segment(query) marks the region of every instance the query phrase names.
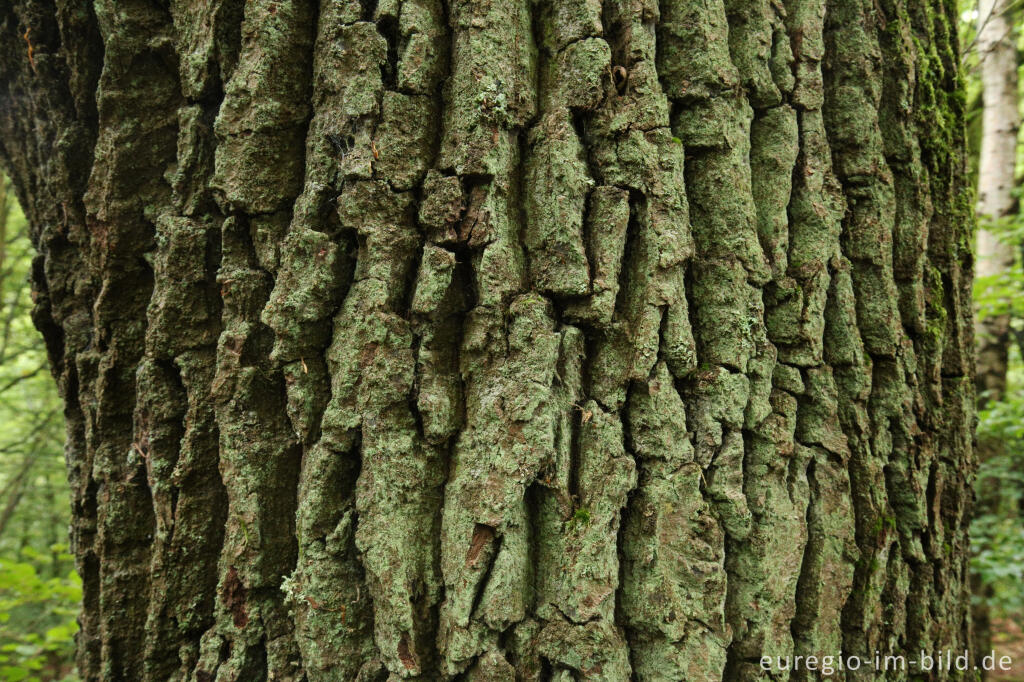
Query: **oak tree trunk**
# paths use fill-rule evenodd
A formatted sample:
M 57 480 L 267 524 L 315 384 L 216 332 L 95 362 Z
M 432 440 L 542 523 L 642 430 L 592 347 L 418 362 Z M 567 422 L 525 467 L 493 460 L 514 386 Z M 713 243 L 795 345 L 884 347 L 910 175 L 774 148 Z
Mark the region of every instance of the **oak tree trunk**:
M 66 404 L 74 547 L 86 591 L 77 663 L 86 680 L 786 680 L 761 670 L 760 657 L 961 650 L 969 646 L 967 551 L 974 397 L 969 201 L 964 190 L 962 108 L 953 2 L 931 0 L 189 0 L 15 0 L 0 7 L 0 150 L 34 229 L 36 312 Z M 880 679 L 866 666 L 847 680 Z

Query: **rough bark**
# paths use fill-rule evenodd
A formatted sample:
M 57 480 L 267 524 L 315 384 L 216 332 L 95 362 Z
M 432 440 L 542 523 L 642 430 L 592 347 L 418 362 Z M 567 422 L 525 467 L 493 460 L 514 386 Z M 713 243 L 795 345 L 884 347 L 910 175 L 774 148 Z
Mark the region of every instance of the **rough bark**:
M 966 528 L 971 477 L 974 392 L 969 229 L 954 3 L 922 0 L 377 0 L 172 0 L 168 3 L 16 0 L 0 9 L 0 148 L 36 234 L 36 311 L 66 403 L 74 546 L 86 590 L 78 662 L 85 679 L 770 680 L 757 664 L 762 656 L 966 649 L 969 639 Z

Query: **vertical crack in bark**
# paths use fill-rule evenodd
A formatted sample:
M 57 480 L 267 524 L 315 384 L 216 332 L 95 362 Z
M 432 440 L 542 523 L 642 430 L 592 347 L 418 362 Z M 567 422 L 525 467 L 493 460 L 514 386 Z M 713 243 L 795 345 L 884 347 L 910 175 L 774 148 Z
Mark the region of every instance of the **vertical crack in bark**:
M 272 358 L 283 367 L 287 386 L 289 419 L 304 445 L 297 497 L 296 527 L 299 559 L 282 586 L 295 613 L 296 640 L 307 676 L 316 681 L 333 671 L 345 677 L 355 677 L 364 664 L 372 668 L 376 653 L 372 638 L 373 610 L 355 540 L 359 525 L 355 507 L 355 487 L 361 464 L 362 435 L 356 430 L 336 427 L 327 411 L 341 388 L 333 384 L 338 368 L 328 348 L 344 317 L 344 301 L 354 294 L 360 239 L 340 213 L 349 176 L 362 174 L 371 155 L 368 123 L 379 96 L 374 90 L 375 60 L 383 59 L 373 24 L 364 20 L 363 10 L 327 2 L 318 12 L 312 64 L 312 114 L 307 131 L 303 190 L 297 199 L 280 254 L 281 268 L 274 291 L 261 317 L 276 332 Z M 362 59 L 373 70 L 368 74 L 357 66 Z
M 288 418 L 285 377 L 270 355 L 275 334 L 260 318 L 281 271 L 278 244 L 294 214 L 305 165 L 302 143 L 310 121 L 310 80 L 316 12 L 310 0 L 247 3 L 241 22 L 241 39 L 236 64 L 225 79 L 227 63 L 220 63 L 224 97 L 213 126 L 216 142 L 210 186 L 222 215 L 222 258 L 217 277 L 224 303 L 212 389 L 219 432 L 220 471 L 227 494 L 227 515 L 219 570 L 221 574 L 216 624 L 202 636 L 195 670 L 230 680 L 255 675 L 287 675 L 301 664 L 280 585 L 295 564 L 295 498 L 299 472 L 300 442 Z M 226 29 L 213 24 L 213 54 L 226 62 L 234 59 L 219 52 L 226 46 L 216 40 Z M 237 618 L 241 605 L 225 603 L 225 594 L 244 594 L 246 619 Z M 243 590 L 226 590 L 232 580 L 229 566 Z M 216 79 L 207 71 L 199 76 L 215 83 Z M 230 25 L 231 8 L 222 8 Z M 263 72 L 270 65 L 273 78 Z
M 376 648 L 385 666 L 403 675 L 424 673 L 432 667 L 433 608 L 437 601 L 434 553 L 429 549 L 437 529 L 420 522 L 431 515 L 441 477 L 441 445 L 424 442 L 425 431 L 415 400 L 415 358 L 422 341 L 409 321 L 418 261 L 426 259 L 414 219 L 420 183 L 433 158 L 432 131 L 439 117 L 435 92 L 440 73 L 437 37 L 444 34 L 437 2 L 408 3 L 401 13 L 390 4 L 363 9 L 371 15 L 346 15 L 346 8 L 336 6 L 321 22 L 322 53 L 330 55 L 335 34 L 344 34 L 344 50 L 314 68 L 322 104 L 311 128 L 310 146 L 322 154 L 316 165 L 307 168 L 307 194 L 319 205 L 318 189 L 331 184 L 335 166 L 340 177 L 336 201 L 341 231 L 355 235 L 359 247 L 353 280 L 338 311 L 326 365 L 332 384 L 320 427 L 322 440 L 307 451 L 300 501 L 300 520 L 320 526 L 331 517 L 352 529 L 350 539 L 361 552 L 371 612 L 352 609 L 360 628 L 347 625 L 347 606 L 359 601 L 359 592 L 329 599 L 339 607 L 323 611 L 305 599 L 294 600 L 305 615 L 300 643 L 317 676 L 350 664 L 354 675 Z M 308 291 L 308 302 L 295 298 L 295 286 L 282 285 L 278 307 L 266 311 L 274 320 L 280 342 L 289 337 L 307 343 L 310 334 L 290 329 L 296 313 L 322 301 L 326 285 L 329 299 L 336 295 L 339 278 L 328 275 L 321 284 L 308 280 L 297 288 Z M 291 578 L 296 588 L 315 593 L 336 583 L 341 568 L 322 565 L 323 549 L 353 556 L 347 549 L 323 547 L 322 531 L 306 526 L 299 569 Z M 318 509 L 330 484 L 315 477 L 334 457 L 360 450 L 362 466 L 353 499 L 332 504 L 329 510 Z M 323 320 L 334 315 L 333 306 L 321 306 L 308 316 L 314 328 L 326 331 Z M 382 69 L 367 71 L 359 65 L 369 52 Z M 312 635 L 326 633 L 342 647 L 334 651 Z M 305 262 L 293 256 L 289 266 L 305 279 Z M 405 37 L 404 52 L 416 51 L 415 59 L 405 62 L 397 34 Z M 370 612 L 375 642 L 365 638 Z M 368 314 L 376 325 L 359 327 L 361 316 Z M 339 146 L 331 143 L 344 135 L 350 139 Z M 289 239 L 301 233 L 294 224 Z
M 931 618 L 945 618 L 971 589 L 965 559 L 953 559 L 966 544 L 965 525 L 970 513 L 966 503 L 955 498 L 969 490 L 974 458 L 968 430 L 957 419 L 972 412 L 974 403 L 973 388 L 970 279 L 972 257 L 970 245 L 955 226 L 969 222 L 972 208 L 966 195 L 955 187 L 963 178 L 964 130 L 952 120 L 963 113 L 963 105 L 956 97 L 960 83 L 955 31 L 956 16 L 951 8 L 933 9 L 914 2 L 907 8 L 908 30 L 919 38 L 913 42 L 918 51 L 914 111 L 922 166 L 926 169 L 923 205 L 930 211 L 926 245 L 929 260 L 936 264 L 929 278 L 927 263 L 924 268 L 924 333 L 914 338 L 918 361 L 916 371 L 920 388 L 914 407 L 919 422 L 928 435 L 920 439 L 922 456 L 916 464 L 923 475 L 928 468 L 941 484 L 940 501 L 932 498 L 931 475 L 924 497 L 925 512 L 935 517 L 923 527 L 925 552 L 933 567 L 946 566 L 941 578 L 929 570 L 924 592 L 935 595 L 936 606 L 931 608 Z M 964 617 L 933 634 L 926 621 L 920 622 L 921 639 L 935 646 L 966 647 L 971 636 Z M 932 244 L 942 246 L 933 252 Z M 942 412 L 946 419 L 935 419 Z
M 474 669 L 509 666 L 499 647 L 504 633 L 523 618 L 532 599 L 527 551 L 530 531 L 523 497 L 539 469 L 550 419 L 544 393 L 552 383 L 558 343 L 546 302 L 536 295 L 517 298 L 526 287 L 521 235 L 523 231 L 521 174 L 522 130 L 536 114 L 536 55 L 529 2 L 509 0 L 485 6 L 460 0 L 451 2 L 452 56 L 438 168 L 454 170 L 459 188 L 470 181 L 464 200 L 466 211 L 459 233 L 441 238 L 465 243 L 471 255 L 475 304 L 464 319 L 459 359 L 465 403 L 465 426 L 455 442 L 444 497 L 441 533 L 441 565 L 446 597 L 440 608 L 438 641 L 442 675 L 453 675 L 473 665 Z M 466 552 L 475 523 L 491 526 L 503 538 L 484 590 L 481 566 L 465 566 Z M 429 216 L 437 235 L 445 235 L 443 205 L 434 204 Z M 483 590 L 477 607 L 471 604 L 479 588 Z
M 798 216 L 791 216 L 789 209 L 801 180 L 797 161 L 800 150 L 791 39 L 785 23 L 787 11 L 778 4 L 727 2 L 730 56 L 737 67 L 752 114 L 750 128 L 751 193 L 756 209 L 756 234 L 770 271 L 767 281 L 759 284 L 763 330 L 755 329 L 755 354 L 749 366 L 750 397 L 743 414 L 743 490 L 752 516 L 750 536 L 741 540 L 728 540 L 725 563 L 730 575 L 726 612 L 734 629 L 725 676 L 738 678 L 757 675 L 762 657 L 791 656 L 794 646 L 790 623 L 800 606 L 794 600 L 807 533 L 804 510 L 809 505 L 801 467 L 806 466 L 794 437 L 800 411 L 796 397 L 804 392 L 798 368 L 783 363 L 820 362 L 821 302 L 802 300 L 823 285 L 809 286 L 798 281 L 807 277 L 803 271 L 790 272 L 790 248 L 804 249 Z
M 237 57 L 241 4 L 228 2 L 211 7 L 213 20 L 197 30 L 193 16 L 178 3 L 171 4 L 177 54 L 196 52 L 199 59 L 178 61 L 179 86 L 185 101 L 177 111 L 179 159 L 167 176 L 173 192 L 173 202 L 156 221 L 157 245 L 154 256 L 155 288 L 147 312 L 146 355 L 139 369 L 141 392 L 136 415 L 137 451 L 146 455 L 157 518 L 157 530 L 152 553 L 145 654 L 145 679 L 163 679 L 177 672 L 187 674 L 196 667 L 202 635 L 213 625 L 217 577 L 217 557 L 223 542 L 228 500 L 219 473 L 219 435 L 211 393 L 216 361 L 216 343 L 221 330 L 222 302 L 215 278 L 221 263 L 221 214 L 208 187 L 213 170 L 216 143 L 212 128 L 224 94 L 225 71 Z M 156 434 L 167 444 L 150 448 Z M 163 436 L 169 432 L 178 443 Z
M 693 491 L 716 525 L 715 533 L 704 533 L 711 560 L 719 564 L 713 597 L 717 603 L 698 616 L 707 631 L 700 645 L 707 677 L 736 674 L 728 659 L 737 655 L 729 650 L 731 637 L 744 638 L 743 628 L 756 616 L 743 614 L 753 595 L 745 596 L 739 614 L 733 604 L 757 558 L 744 559 L 754 511 L 746 496 L 745 474 L 746 448 L 743 429 L 757 425 L 766 416 L 767 394 L 762 387 L 769 384 L 775 351 L 765 338 L 760 289 L 769 277 L 758 233 L 748 157 L 752 111 L 740 86 L 750 78 L 749 68 L 761 63 L 741 45 L 731 53 L 729 48 L 743 41 L 728 22 L 738 8 L 721 2 L 700 7 L 677 3 L 662 3 L 658 73 L 672 102 L 672 131 L 686 151 L 685 179 L 696 252 L 701 255 L 690 264 L 691 290 L 687 291 L 699 366 L 680 377 L 685 396 L 687 424 L 693 433 Z
M 166 113 L 176 109 L 181 97 L 174 69 L 169 16 L 157 10 L 125 16 L 99 4 L 95 11 L 104 41 L 104 69 L 97 89 L 98 129 L 94 163 L 84 195 L 89 242 L 86 262 L 94 278 L 91 344 L 75 354 L 79 368 L 89 367 L 85 374 L 79 373 L 79 398 L 87 418 L 85 449 L 91 453 L 91 475 L 96 481 L 97 509 L 95 550 L 100 568 L 97 628 L 84 637 L 99 637 L 102 663 L 86 661 L 112 679 L 142 679 L 144 667 L 145 629 L 148 595 L 140 586 L 149 584 L 151 545 L 155 523 L 151 494 L 144 472 L 144 450 L 132 436 L 132 416 L 137 395 L 136 371 L 144 347 L 145 313 L 153 288 L 153 272 L 144 255 L 153 249 L 154 220 L 168 205 L 171 194 L 161 173 L 174 157 L 177 121 Z M 134 87 L 131 79 L 142 76 L 153 88 L 145 94 Z M 150 29 L 150 42 L 140 38 L 141 25 Z
M 883 140 L 879 131 L 878 108 L 881 95 L 880 50 L 875 31 L 884 17 L 867 17 L 855 6 L 829 2 L 825 22 L 826 58 L 825 121 L 833 156 L 848 206 L 844 222 L 843 256 L 849 259 L 857 326 L 861 331 L 865 355 L 870 355 L 863 380 L 870 388 L 870 398 L 866 403 L 866 428 L 859 429 L 868 439 L 855 441 L 851 465 L 859 470 L 859 489 L 872 489 L 875 499 L 857 507 L 857 538 L 861 556 L 854 579 L 854 595 L 873 592 L 896 604 L 904 601 L 909 577 L 900 553 L 909 537 L 895 545 L 879 538 L 876 527 L 885 527 L 887 519 L 899 515 L 884 473 L 905 454 L 895 450 L 889 437 L 879 438 L 879 432 L 887 432 L 893 410 L 899 410 L 903 397 L 893 393 L 901 367 L 893 361 L 902 342 L 892 265 L 895 200 L 892 175 L 883 155 Z M 880 648 L 890 637 L 906 636 L 906 614 L 901 610 L 887 615 L 883 628 L 870 609 L 870 599 L 853 599 L 844 611 L 845 651 L 862 655 Z M 858 126 L 844 127 L 842 121 L 861 120 Z
M 856 7 L 830 2 L 827 26 L 826 122 L 837 169 L 849 207 L 844 223 L 843 253 L 850 261 L 851 296 L 855 298 L 856 321 L 873 366 L 862 379 L 851 381 L 850 371 L 841 383 L 844 396 L 856 397 L 864 406 L 847 412 L 843 425 L 854 445 L 850 467 L 855 490 L 886 491 L 876 499 L 861 498 L 857 506 L 857 540 L 861 553 L 851 598 L 844 609 L 845 646 L 848 651 L 867 653 L 898 636 L 922 651 L 967 642 L 955 628 L 933 631 L 924 624 L 934 619 L 930 606 L 943 588 L 933 585 L 927 561 L 937 559 L 925 534 L 942 531 L 929 525 L 926 490 L 934 444 L 921 433 L 933 428 L 922 422 L 921 400 L 945 393 L 927 359 L 935 356 L 928 334 L 919 342 L 920 331 L 928 328 L 927 275 L 915 251 L 931 240 L 928 233 L 958 209 L 943 195 L 947 192 L 940 182 L 935 219 L 930 214 L 929 181 L 907 173 L 926 170 L 925 164 L 913 164 L 921 149 L 914 123 L 935 113 L 929 80 L 944 77 L 931 58 L 921 58 L 922 43 L 912 41 L 911 34 L 928 35 L 947 18 L 921 22 L 923 7 L 909 11 L 919 16 L 912 24 L 908 12 L 889 2 L 869 17 L 858 15 Z M 922 66 L 914 81 L 902 83 L 884 68 L 917 63 Z M 870 606 L 877 595 L 895 606 L 882 616 Z M 960 274 L 958 258 L 933 260 Z M 949 394 L 954 405 L 961 400 L 965 390 L 958 386 Z M 917 358 L 917 351 L 924 351 L 924 368 Z M 949 149 L 959 149 L 951 139 Z

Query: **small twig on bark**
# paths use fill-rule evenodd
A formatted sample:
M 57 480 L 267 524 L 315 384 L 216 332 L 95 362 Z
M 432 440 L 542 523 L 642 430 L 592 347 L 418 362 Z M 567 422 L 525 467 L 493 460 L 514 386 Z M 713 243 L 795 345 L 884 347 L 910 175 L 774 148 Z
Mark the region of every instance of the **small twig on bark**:
M 30 65 L 34 74 L 38 74 L 34 60 L 34 48 L 29 37 L 31 27 L 27 27 L 22 37 L 27 46 L 27 54 Z

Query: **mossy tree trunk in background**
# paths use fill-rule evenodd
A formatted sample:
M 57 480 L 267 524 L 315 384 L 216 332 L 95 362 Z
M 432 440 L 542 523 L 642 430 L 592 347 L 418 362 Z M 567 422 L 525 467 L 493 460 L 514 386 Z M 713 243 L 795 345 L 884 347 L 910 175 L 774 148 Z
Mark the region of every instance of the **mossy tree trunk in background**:
M 954 3 L 934 0 L 488 0 L 170 0 L 169 9 L 147 2 L 16 0 L 0 9 L 0 144 L 38 241 L 36 316 L 66 400 L 74 544 L 86 592 L 78 659 L 84 678 L 139 680 L 446 680 L 755 680 L 761 656 L 965 649 L 969 641 L 967 549 L 974 399 L 969 234 Z

